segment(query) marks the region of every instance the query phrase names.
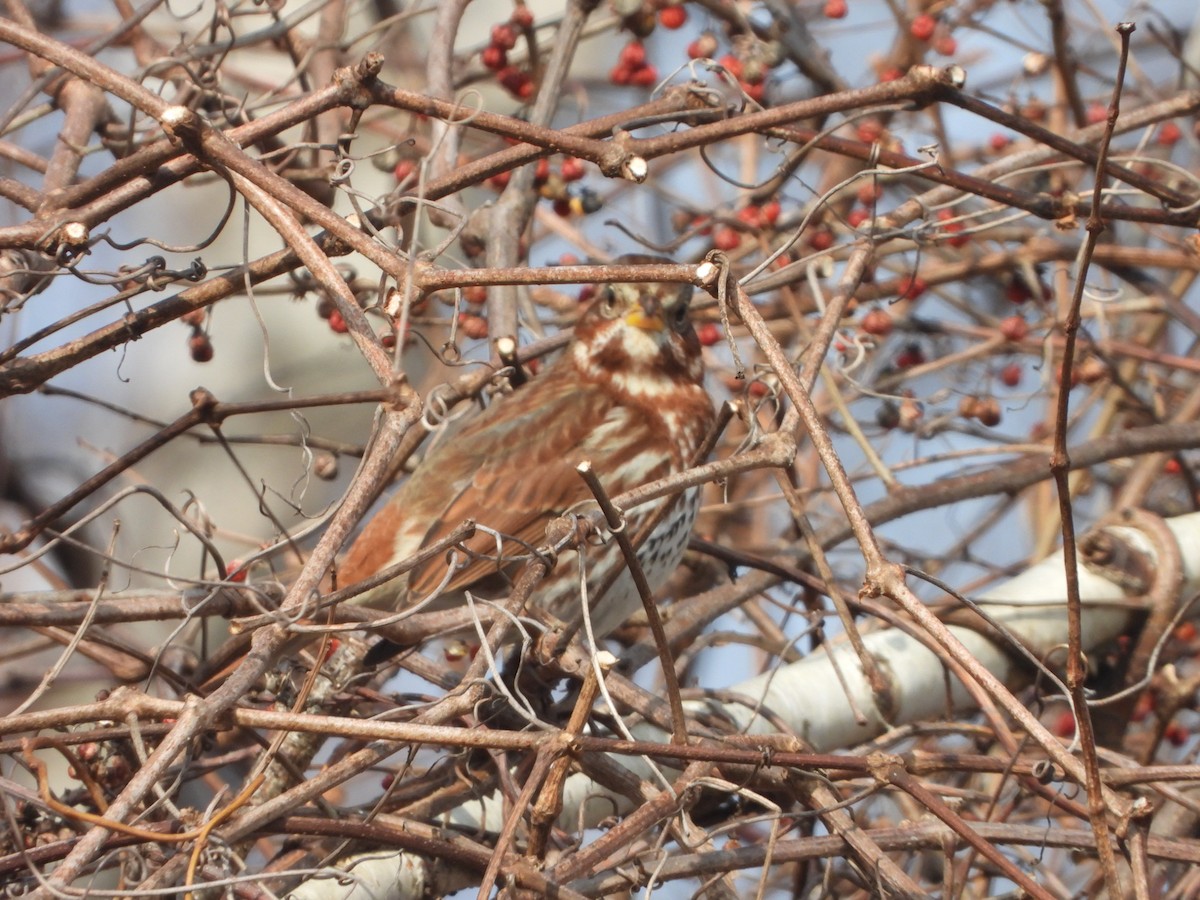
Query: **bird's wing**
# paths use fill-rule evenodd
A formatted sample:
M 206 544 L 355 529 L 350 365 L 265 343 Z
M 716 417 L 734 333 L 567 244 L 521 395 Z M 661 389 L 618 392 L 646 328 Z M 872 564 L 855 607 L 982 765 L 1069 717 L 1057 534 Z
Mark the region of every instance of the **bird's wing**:
M 410 556 L 449 534 L 468 518 L 507 537 L 500 546 L 503 559 L 528 554 L 528 547 L 543 544 L 547 523 L 576 504 L 593 498 L 575 466 L 587 459 L 611 496 L 663 476 L 679 464 L 661 418 L 622 404 L 601 386 L 559 376 L 554 366 L 516 393 L 495 403 L 427 457 L 382 510 L 368 524 L 343 561 L 340 571 L 342 583 L 350 585 Z M 497 560 L 496 537 L 481 531 L 463 544 L 473 556 L 451 578 L 442 591 L 449 592 L 466 587 L 510 567 Z M 439 557 L 412 571 L 408 581 L 408 596 L 418 599 L 431 593 L 446 576 L 446 559 Z M 387 601 L 382 595 L 371 604 Z
M 527 555 L 528 547 L 543 544 L 547 523 L 577 503 L 593 498 L 575 467 L 587 458 L 611 494 L 666 474 L 672 464 L 670 446 L 655 433 L 650 420 L 617 403 L 601 387 L 558 378 L 551 371 L 524 389 L 537 392 L 520 403 L 508 398 L 432 456 L 421 466 L 421 495 L 439 497 L 422 543 L 426 545 L 443 537 L 468 518 L 511 539 L 501 543 L 501 556 Z M 482 531 L 464 545 L 477 555 L 452 577 L 447 590 L 466 587 L 507 567 L 497 560 L 496 537 Z M 445 561 L 435 560 L 413 573 L 409 587 L 415 597 L 432 591 L 445 575 Z

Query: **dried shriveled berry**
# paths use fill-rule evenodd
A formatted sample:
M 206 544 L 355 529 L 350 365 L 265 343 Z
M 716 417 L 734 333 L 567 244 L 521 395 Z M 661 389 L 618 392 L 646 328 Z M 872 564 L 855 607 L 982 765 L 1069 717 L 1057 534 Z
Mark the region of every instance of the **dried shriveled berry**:
M 195 362 L 202 363 L 206 363 L 212 360 L 214 353 L 213 347 L 209 338 L 204 332 L 196 331 L 189 339 L 188 344 L 191 357 Z

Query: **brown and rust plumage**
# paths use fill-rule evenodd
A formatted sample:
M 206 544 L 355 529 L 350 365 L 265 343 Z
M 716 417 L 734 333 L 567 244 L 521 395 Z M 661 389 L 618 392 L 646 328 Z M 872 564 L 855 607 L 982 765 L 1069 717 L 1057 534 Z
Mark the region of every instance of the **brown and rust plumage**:
M 525 554 L 543 541 L 547 523 L 565 512 L 594 500 L 575 467 L 587 459 L 612 496 L 684 469 L 711 426 L 714 408 L 703 386 L 701 349 L 688 315 L 691 286 L 618 284 L 606 287 L 579 320 L 572 341 L 556 363 L 512 396 L 499 400 L 429 455 L 360 534 L 340 567 L 341 583 L 350 585 L 408 557 L 470 519 L 505 536 L 500 559 Z M 695 517 L 699 494 L 694 490 L 684 497 L 638 553 L 653 588 L 661 584 L 678 563 Z M 428 597 L 447 576 L 445 560 L 437 559 L 364 595 L 362 602 L 395 610 Z M 440 590 L 447 596 L 493 582 L 512 568 L 497 559 L 495 537 L 480 532 L 466 544 L 473 556 Z M 568 554 L 538 588 L 530 601 L 565 619 L 578 607 L 578 571 L 574 554 Z M 594 633 L 606 635 L 641 605 L 627 571 L 592 609 Z M 613 546 L 587 552 L 588 585 L 599 586 L 614 565 L 624 565 Z M 629 512 L 629 528 L 635 531 L 661 500 Z M 661 262 L 649 257 L 626 258 L 626 262 Z

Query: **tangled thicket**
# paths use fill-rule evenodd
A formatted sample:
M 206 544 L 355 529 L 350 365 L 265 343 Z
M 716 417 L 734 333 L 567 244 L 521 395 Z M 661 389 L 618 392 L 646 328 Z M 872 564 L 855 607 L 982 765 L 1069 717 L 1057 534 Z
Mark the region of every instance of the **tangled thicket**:
M 310 890 L 332 897 L 360 879 L 393 896 L 459 890 L 581 897 L 653 885 L 680 895 L 983 896 L 1019 887 L 1030 896 L 1192 896 L 1199 887 L 1195 746 L 1196 637 L 1188 607 L 1200 576 L 1193 449 L 1200 444 L 1197 131 L 1199 43 L 1185 2 L 1118 25 L 1116 7 L 1079 2 L 626 0 L 493 3 L 114 3 L 111 10 L 5 0 L 0 248 L 0 389 L 9 503 L 0 540 L 5 688 L 0 736 L 0 879 L 13 893 L 212 886 L 247 897 Z M 336 558 L 366 510 L 431 437 L 555 353 L 592 284 L 644 274 L 606 261 L 632 249 L 675 259 L 653 277 L 695 283 L 712 396 L 728 405 L 710 462 L 617 504 L 702 482 L 707 493 L 691 551 L 662 598 L 667 652 L 636 618 L 617 635 L 618 666 L 576 644 L 524 648 L 548 694 L 528 709 L 484 653 L 441 642 L 379 674 L 360 668 L 368 612 L 337 602 Z M 441 620 L 416 616 L 392 625 L 410 642 L 442 633 Z M 551 558 L 531 556 L 517 589 L 534 584 Z

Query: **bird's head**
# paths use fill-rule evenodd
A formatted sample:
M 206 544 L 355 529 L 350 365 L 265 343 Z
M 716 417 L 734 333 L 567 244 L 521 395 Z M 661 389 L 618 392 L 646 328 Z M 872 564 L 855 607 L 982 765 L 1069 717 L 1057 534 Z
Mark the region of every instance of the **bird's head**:
M 624 382 L 622 386 L 633 393 L 645 393 L 678 382 L 701 383 L 703 376 L 701 347 L 690 317 L 691 284 L 651 283 L 619 283 L 604 285 L 577 325 L 571 351 L 575 364 L 584 374 L 596 377 L 607 376 Z M 623 256 L 616 262 L 628 264 L 670 263 L 669 260 L 646 256 Z

